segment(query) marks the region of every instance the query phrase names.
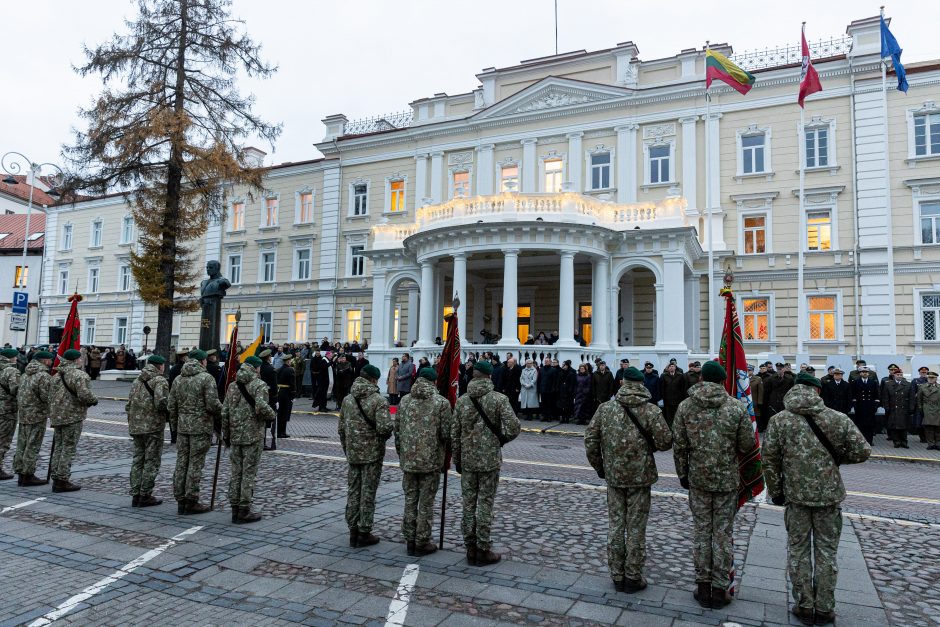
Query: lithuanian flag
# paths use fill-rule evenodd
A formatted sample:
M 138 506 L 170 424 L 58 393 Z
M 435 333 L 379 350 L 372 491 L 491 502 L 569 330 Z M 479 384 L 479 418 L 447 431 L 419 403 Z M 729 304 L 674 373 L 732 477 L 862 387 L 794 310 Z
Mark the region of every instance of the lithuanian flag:
M 241 354 L 238 359 L 240 363 L 244 363 L 245 359 L 256 354 L 257 350 L 263 342 L 264 334 L 263 330 L 260 330 L 258 336 Z M 229 350 L 232 350 L 231 346 Z
M 736 65 L 723 55 L 710 49 L 706 49 L 706 89 L 709 88 L 713 79 L 721 80 L 742 94 L 746 94 L 752 87 L 756 80 L 755 76 Z

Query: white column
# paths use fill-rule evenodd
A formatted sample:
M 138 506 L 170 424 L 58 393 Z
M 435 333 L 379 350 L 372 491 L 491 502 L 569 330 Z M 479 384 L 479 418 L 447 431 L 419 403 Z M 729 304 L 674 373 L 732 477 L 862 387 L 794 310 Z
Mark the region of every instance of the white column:
M 685 263 L 683 257 L 677 256 L 664 257 L 664 289 L 662 293 L 664 299 L 663 308 L 664 317 L 663 324 L 663 342 L 665 347 L 679 351 L 687 351 L 687 343 L 685 335 L 686 318 L 685 303 L 686 284 L 685 279 Z
M 654 329 L 655 345 L 660 346 L 663 344 L 665 335 L 664 330 L 664 298 L 663 300 L 664 285 L 661 281 L 654 284 L 655 290 L 655 309 L 656 313 Z
M 575 325 L 574 316 L 574 259 L 575 251 L 569 250 L 561 250 L 560 255 L 559 311 L 559 339 L 554 346 L 561 347 L 573 347 L 578 346 L 574 339 L 574 329 Z
M 386 274 L 384 270 L 374 271 L 372 280 L 373 286 L 371 328 L 371 344 L 377 348 L 387 348 L 390 344 L 388 340 L 391 336 L 388 332 L 389 320 L 394 314 L 388 310 L 388 302 L 385 295 L 386 281 Z
M 443 151 L 431 152 L 431 184 L 430 195 L 433 204 L 437 204 L 441 203 L 444 197 Z
M 571 182 L 573 191 L 580 193 L 585 187 L 582 178 L 582 166 L 584 157 L 582 147 L 583 132 L 573 132 L 567 134 L 568 142 L 568 171 L 567 182 Z
M 621 280 L 622 286 L 620 294 L 621 314 L 624 318 L 623 323 L 619 325 L 619 330 L 618 345 L 632 346 L 636 345 L 636 340 L 634 330 L 634 285 L 633 276 L 630 272 L 626 272 Z M 629 337 L 629 342 L 624 338 Z
M 608 320 L 610 291 L 609 286 L 609 261 L 607 257 L 602 257 L 595 260 L 593 265 L 594 299 L 592 306 L 592 320 L 593 334 L 591 346 L 597 348 L 605 349 L 609 347 L 609 327 Z
M 473 310 L 473 337 L 467 339 L 467 343 L 477 343 L 482 342 L 482 337 L 479 333 L 485 328 L 485 293 L 486 295 L 485 283 L 479 282 L 473 282 L 474 299 Z
M 517 335 L 518 281 L 518 256 L 520 251 L 516 249 L 505 249 L 504 254 L 504 277 L 502 306 L 503 310 L 502 317 L 502 332 L 499 345 L 517 345 L 519 341 Z
M 423 199 L 428 196 L 427 189 L 427 163 L 428 155 L 426 154 L 416 154 L 415 159 L 416 165 L 414 187 L 414 207 L 416 210 L 423 205 Z
M 477 147 L 477 163 L 478 169 L 476 175 L 477 195 L 490 195 L 494 193 L 494 178 L 495 174 L 494 165 L 494 144 L 485 144 Z
M 532 138 L 521 140 L 523 149 L 521 181 L 522 185 L 520 191 L 526 193 L 533 193 L 537 191 L 536 178 L 537 168 L 536 147 L 537 139 Z
M 628 124 L 614 128 L 617 134 L 617 152 L 616 157 L 617 161 L 616 168 L 617 201 L 621 203 L 635 203 L 637 198 L 637 164 L 636 160 L 637 154 L 638 130 L 639 126 L 635 124 Z
M 620 291 L 618 285 L 611 285 L 608 291 L 608 311 L 609 315 L 608 322 L 608 330 L 609 346 L 612 351 L 618 347 L 620 338 L 618 337 L 620 325 L 619 326 L 618 317 L 620 297 Z
M 419 332 L 418 344 L 422 346 L 432 346 L 434 338 L 434 323 L 435 281 L 434 262 L 430 260 L 421 261 L 421 282 L 420 305 Z
M 416 341 L 419 336 L 419 288 L 408 289 L 408 321 L 406 341 L 406 346 L 411 346 L 412 342 Z
M 454 263 L 453 279 L 454 295 L 460 298 L 461 307 L 458 311 L 458 330 L 461 343 L 465 341 L 467 325 L 467 319 L 466 314 L 469 301 L 467 293 L 467 257 L 465 253 L 457 253 L 453 255 Z
M 688 116 L 679 119 L 682 126 L 682 170 L 681 179 L 683 195 L 687 201 L 688 210 L 697 211 L 697 163 L 696 126 L 697 116 Z

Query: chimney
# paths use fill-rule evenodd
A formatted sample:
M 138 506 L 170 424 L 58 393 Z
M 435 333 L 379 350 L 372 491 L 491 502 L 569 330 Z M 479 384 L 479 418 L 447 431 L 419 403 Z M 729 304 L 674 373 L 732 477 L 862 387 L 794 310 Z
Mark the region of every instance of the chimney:
M 264 166 L 264 159 L 267 153 L 255 147 L 249 146 L 242 149 L 242 154 L 247 164 L 252 167 L 258 168 Z

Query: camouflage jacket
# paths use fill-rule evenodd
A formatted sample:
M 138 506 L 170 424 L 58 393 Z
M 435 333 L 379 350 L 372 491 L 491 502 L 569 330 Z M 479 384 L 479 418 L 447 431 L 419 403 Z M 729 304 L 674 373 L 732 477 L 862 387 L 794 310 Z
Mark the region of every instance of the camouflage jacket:
M 926 383 L 918 385 L 917 389 L 916 404 L 918 409 L 923 412 L 923 424 L 929 426 L 940 427 L 940 384 L 933 384 Z M 0 383 L 3 383 L 3 374 L 0 374 Z M 5 369 L 2 373 L 6 373 Z
M 362 377 L 357 377 L 351 387 L 350 392 L 343 401 L 340 411 L 338 428 L 340 440 L 349 464 L 365 464 L 383 460 L 385 453 L 385 443 L 392 433 L 393 427 L 388 401 L 379 393 L 378 387 Z M 375 424 L 374 428 L 369 424 L 360 411 L 357 399 L 363 411 Z
M 494 391 L 492 380 L 484 378 L 475 378 L 469 382 L 466 394 L 457 400 L 451 438 L 454 462 L 462 467 L 463 471 L 478 472 L 491 472 L 499 469 L 502 461 L 501 444 L 499 440 L 488 427 L 470 399 L 476 399 L 492 423 L 500 427 L 505 438 L 510 441 L 518 436 L 521 428 L 519 421 L 512 409 L 506 395 Z
M 452 421 L 452 411 L 448 400 L 440 395 L 432 382 L 419 377 L 412 387 L 410 392 L 400 402 L 396 415 L 395 445 L 400 459 L 401 469 L 405 472 L 419 473 L 440 472 L 445 458 L 445 446 L 449 440 Z
M 169 385 L 166 378 L 158 372 L 156 366 L 147 364 L 133 384 L 125 408 L 128 419 L 130 435 L 138 435 L 159 432 L 163 432 L 167 417 L 167 410 L 169 391 Z M 153 393 L 147 390 L 146 384 Z
M 826 407 L 821 397 L 810 386 L 796 385 L 783 397 L 785 410 L 776 414 L 771 418 L 762 449 L 764 476 L 770 497 L 784 496 L 788 502 L 811 507 L 818 507 L 834 505 L 843 501 L 846 495 L 839 468 L 807 422 L 807 418 L 812 418 L 838 454 L 842 463 L 860 463 L 869 458 L 871 449 L 858 429 L 846 415 Z
M 91 389 L 89 376 L 77 363 L 63 360 L 59 364 L 55 375 L 50 385 L 50 425 L 54 427 L 85 421 L 88 407 L 98 405 L 98 399 Z
M 633 413 L 641 427 L 652 439 L 656 450 L 665 451 L 672 446 L 672 434 L 659 407 L 649 402 L 651 395 L 643 384 L 627 381 L 618 391 L 614 399 L 604 403 L 598 408 L 585 433 L 585 447 L 588 460 L 597 471 L 603 471 L 609 486 L 619 488 L 632 488 L 652 486 L 658 479 L 655 459 L 647 441 L 640 433 L 626 412 L 626 407 Z
M 221 413 L 221 403 L 218 397 L 216 381 L 198 361 L 188 361 L 184 365 L 179 375 L 174 381 L 169 394 L 168 409 L 172 428 L 183 434 L 192 435 L 210 435 L 213 430 L 213 417 Z
M 251 366 L 245 365 L 237 371 L 235 381 L 229 386 L 222 407 L 222 432 L 232 445 L 249 445 L 263 442 L 265 435 L 265 422 L 275 420 L 277 415 L 268 402 L 268 387 Z M 237 383 L 243 384 L 250 397 L 254 399 L 254 407 L 246 400 Z
M 748 412 L 743 403 L 729 396 L 721 384 L 701 381 L 688 389 L 689 397 L 679 405 L 673 424 L 674 444 L 674 457 L 677 474 L 680 478 L 687 478 L 691 487 L 701 491 L 724 492 L 737 490 L 739 479 L 737 455 L 747 453 L 754 449 L 755 442 L 754 429 Z
M 0 361 L 0 389 L 0 420 L 17 420 L 17 391 L 21 374 L 15 364 L 4 359 Z
M 31 361 L 26 367 L 19 384 L 17 394 L 18 420 L 20 424 L 45 424 L 49 413 L 49 404 L 51 397 L 51 389 L 52 377 L 47 366 L 38 361 Z

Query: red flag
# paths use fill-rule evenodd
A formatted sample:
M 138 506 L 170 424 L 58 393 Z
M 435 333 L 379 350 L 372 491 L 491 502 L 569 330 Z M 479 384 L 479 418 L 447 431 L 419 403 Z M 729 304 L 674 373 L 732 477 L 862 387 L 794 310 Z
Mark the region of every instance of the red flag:
M 61 357 L 66 351 L 71 349 L 80 350 L 81 346 L 81 337 L 80 320 L 77 308 L 78 303 L 84 298 L 76 292 L 66 300 L 72 303 L 67 317 L 61 341 L 58 346 L 56 356 L 53 365 L 53 373 L 55 370 Z
M 226 363 L 226 377 L 224 389 L 226 391 L 231 383 L 235 380 L 235 375 L 240 364 L 237 353 L 236 348 L 238 333 L 238 322 L 240 314 L 236 315 L 236 322 L 232 330 L 229 345 L 228 357 Z
M 805 36 L 805 24 L 801 33 L 802 49 L 802 65 L 798 100 L 799 106 L 804 107 L 804 99 L 810 94 L 822 91 L 822 87 L 817 73 L 811 62 L 809 48 Z
M 460 352 L 460 341 L 458 328 L 456 307 L 454 312 L 446 317 L 449 324 L 446 342 L 439 362 L 436 367 L 438 376 L 436 381 L 439 392 L 449 401 L 452 407 L 456 405 L 459 382 Z

